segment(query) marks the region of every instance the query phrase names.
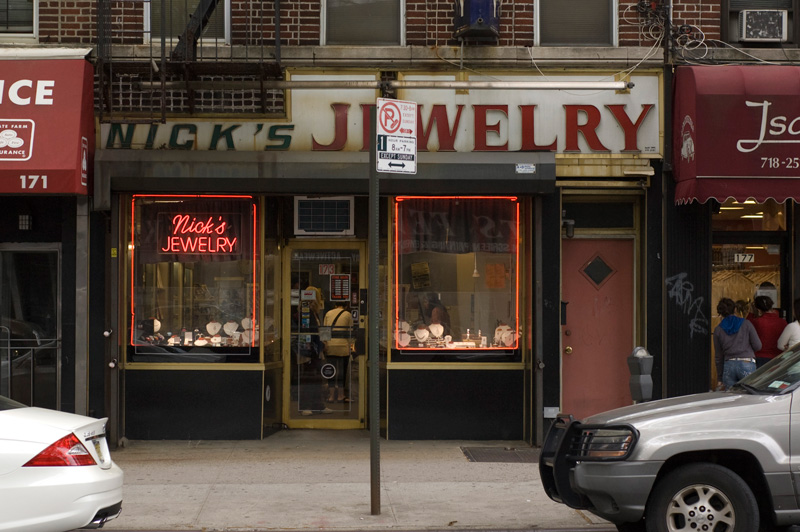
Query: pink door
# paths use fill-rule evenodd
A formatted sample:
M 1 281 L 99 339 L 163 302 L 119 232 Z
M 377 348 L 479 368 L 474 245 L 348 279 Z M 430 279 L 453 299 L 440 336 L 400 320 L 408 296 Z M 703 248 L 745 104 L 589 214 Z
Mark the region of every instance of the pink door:
M 562 412 L 571 414 L 579 418 L 632 403 L 629 385 L 630 375 L 626 359 L 633 350 L 633 239 L 562 239 L 562 300 L 568 304 L 563 306 L 565 314 L 562 318 Z

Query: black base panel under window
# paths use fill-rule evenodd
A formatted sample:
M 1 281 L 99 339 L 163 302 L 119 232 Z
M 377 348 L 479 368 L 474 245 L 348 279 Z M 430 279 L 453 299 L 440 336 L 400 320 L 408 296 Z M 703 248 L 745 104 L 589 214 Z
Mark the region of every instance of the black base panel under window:
M 134 440 L 160 440 L 164 439 L 185 440 L 230 440 L 261 439 L 262 389 L 262 371 L 213 371 L 139 370 L 125 372 L 125 437 Z
M 519 440 L 523 439 L 524 413 L 524 372 L 511 370 L 390 370 L 388 377 L 389 404 L 388 409 L 388 439 L 395 440 L 463 439 L 468 440 Z

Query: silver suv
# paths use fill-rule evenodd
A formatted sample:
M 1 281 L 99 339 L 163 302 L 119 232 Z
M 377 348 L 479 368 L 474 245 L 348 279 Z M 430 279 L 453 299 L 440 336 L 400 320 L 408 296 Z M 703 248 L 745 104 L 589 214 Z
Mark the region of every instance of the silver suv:
M 800 479 L 800 347 L 799 343 L 726 391 L 671 398 L 629 406 L 577 420 L 560 413 L 551 426 L 542 449 L 539 466 L 543 487 L 551 499 L 577 509 L 585 509 L 615 524 L 620 532 L 752 532 L 800 523 Z

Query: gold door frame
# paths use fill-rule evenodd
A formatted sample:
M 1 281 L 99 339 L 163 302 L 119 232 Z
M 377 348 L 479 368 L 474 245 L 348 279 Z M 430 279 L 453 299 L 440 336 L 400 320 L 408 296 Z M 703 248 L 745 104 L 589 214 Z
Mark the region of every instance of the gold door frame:
M 334 239 L 316 240 L 294 239 L 289 241 L 282 251 L 282 267 L 281 292 L 286 295 L 282 298 L 282 355 L 284 371 L 283 376 L 283 404 L 282 411 L 283 423 L 290 428 L 331 429 L 363 429 L 366 425 L 366 408 L 367 390 L 366 386 L 367 374 L 366 356 L 355 356 L 353 362 L 357 367 L 359 377 L 358 386 L 357 419 L 338 419 L 298 418 L 291 415 L 291 365 L 295 363 L 291 350 L 291 291 L 292 253 L 297 250 L 319 250 L 334 249 L 357 250 L 359 254 L 359 289 L 367 289 L 367 275 L 366 240 L 338 240 Z M 367 330 L 367 316 L 359 312 L 358 327 L 364 331 L 365 337 Z

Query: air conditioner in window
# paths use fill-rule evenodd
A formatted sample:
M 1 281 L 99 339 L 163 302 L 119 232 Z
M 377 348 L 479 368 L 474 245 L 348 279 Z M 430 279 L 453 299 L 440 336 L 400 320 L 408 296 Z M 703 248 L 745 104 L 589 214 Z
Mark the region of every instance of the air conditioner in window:
M 742 10 L 739 14 L 739 42 L 787 42 L 787 25 L 788 14 L 787 10 Z
M 482 41 L 495 41 L 499 38 L 500 6 L 503 0 L 455 0 L 454 27 L 454 37 L 460 39 Z
M 294 236 L 317 236 L 354 235 L 354 196 L 319 197 L 295 196 L 294 201 Z

